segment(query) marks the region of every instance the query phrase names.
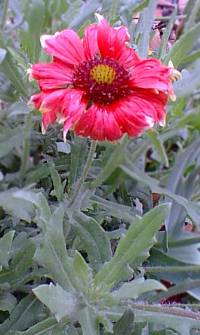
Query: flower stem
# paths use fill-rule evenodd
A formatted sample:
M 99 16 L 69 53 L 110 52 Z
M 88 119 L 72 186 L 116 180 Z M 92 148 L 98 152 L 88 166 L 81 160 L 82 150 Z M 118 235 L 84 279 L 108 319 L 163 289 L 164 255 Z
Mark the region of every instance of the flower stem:
M 93 157 L 96 150 L 97 143 L 96 141 L 92 141 L 90 147 L 90 149 L 88 155 L 87 160 L 85 165 L 81 176 L 74 191 L 74 193 L 70 202 L 70 205 L 72 205 L 75 201 L 86 178 L 88 174 L 88 173 L 93 161 Z
M 30 135 L 32 124 L 32 115 L 33 114 L 29 113 L 26 118 L 26 120 L 24 126 L 24 139 L 22 156 L 21 161 L 20 174 L 22 180 L 25 176 L 27 168 L 27 164 L 30 150 Z

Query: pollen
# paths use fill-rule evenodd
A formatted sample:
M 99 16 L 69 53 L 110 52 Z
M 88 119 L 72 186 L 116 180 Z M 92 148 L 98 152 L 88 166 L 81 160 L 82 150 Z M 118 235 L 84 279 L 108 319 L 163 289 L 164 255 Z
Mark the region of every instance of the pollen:
M 95 66 L 90 70 L 90 75 L 93 80 L 94 80 L 99 84 L 112 84 L 116 76 L 116 72 L 114 68 L 108 65 L 103 64 L 99 64 Z

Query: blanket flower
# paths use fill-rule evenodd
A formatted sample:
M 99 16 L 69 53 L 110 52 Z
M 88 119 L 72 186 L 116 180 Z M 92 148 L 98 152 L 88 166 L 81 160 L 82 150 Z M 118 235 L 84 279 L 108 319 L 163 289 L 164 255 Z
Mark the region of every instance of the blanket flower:
M 52 62 L 34 64 L 28 71 L 31 78 L 37 80 L 41 92 L 32 96 L 30 100 L 34 105 L 34 107 L 42 112 L 42 120 L 43 130 L 47 129 L 49 125 L 57 121 L 63 123 L 63 134 L 65 140 L 68 131 L 72 128 L 76 135 L 102 141 L 106 140 L 111 141 L 120 139 L 125 133 L 132 137 L 140 135 L 147 129 L 152 128 L 156 123 L 165 124 L 165 108 L 169 96 L 174 97 L 172 82 L 173 68 L 162 65 L 158 59 L 151 58 L 147 59 L 141 59 L 132 47 L 128 46 L 130 38 L 126 26 L 112 27 L 104 18 L 99 16 L 99 22 L 86 26 L 82 40 L 72 29 L 67 29 L 52 35 L 42 35 L 41 44 L 45 52 L 52 57 Z

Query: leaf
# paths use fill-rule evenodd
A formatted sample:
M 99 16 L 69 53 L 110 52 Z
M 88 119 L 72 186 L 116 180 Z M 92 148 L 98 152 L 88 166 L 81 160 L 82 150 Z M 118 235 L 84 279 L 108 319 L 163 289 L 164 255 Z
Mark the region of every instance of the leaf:
M 17 303 L 17 298 L 16 300 L 15 296 L 8 292 L 4 292 L 6 293 L 1 293 L 0 296 L 0 311 L 8 311 L 10 313 L 16 305 Z
M 94 269 L 98 270 L 100 266 L 111 258 L 111 249 L 110 242 L 105 232 L 102 227 L 98 224 L 96 220 L 80 212 L 75 212 L 71 221 L 74 228 L 84 246 L 87 253 L 90 261 L 94 268 Z
M 8 267 L 8 263 L 11 257 L 11 253 L 12 243 L 15 233 L 15 231 L 9 231 L 1 238 L 0 239 L 0 265 L 2 265 L 4 267 Z
M 83 5 L 79 8 L 79 12 L 75 15 L 72 16 L 73 19 L 71 21 L 69 25 L 72 28 L 78 27 L 83 24 L 84 24 L 84 20 L 85 21 L 94 13 L 95 13 L 100 6 L 101 4 L 101 2 L 97 0 L 88 0 L 87 2 L 83 3 Z
M 81 325 L 83 335 L 99 335 L 99 327 L 97 322 L 96 317 L 93 311 L 88 307 L 86 307 L 80 311 L 79 312 L 78 318 Z
M 39 322 L 28 329 L 24 331 L 14 332 L 16 333 L 9 332 L 8 335 L 47 335 L 52 334 L 51 330 L 52 331 L 55 329 L 60 328 L 60 327 L 54 317 L 50 317 L 46 319 Z M 61 332 L 61 329 L 60 330 Z
M 56 167 L 51 166 L 50 169 L 51 177 L 53 182 L 54 190 L 56 197 L 58 201 L 62 201 L 64 197 L 64 191 L 60 176 L 55 168 Z
M 192 329 L 199 329 L 200 325 L 200 321 L 194 317 L 198 318 L 197 313 L 193 317 L 187 316 L 187 311 L 185 314 L 183 310 L 177 308 L 171 307 L 166 308 L 150 306 L 145 308 L 145 304 L 139 308 L 135 307 L 133 310 L 136 322 L 146 322 L 149 324 L 154 324 L 154 326 L 161 325 L 166 328 L 164 329 L 168 328 L 176 330 L 178 334 L 185 335 L 190 335 Z
M 38 263 L 48 270 L 54 280 L 58 282 L 58 284 L 64 288 L 64 289 L 74 291 L 77 283 L 78 278 L 74 277 L 72 262 L 67 253 L 64 236 L 63 229 L 63 221 L 64 215 L 63 208 L 60 206 L 55 210 L 46 226 L 44 233 L 43 241 L 40 247 L 37 248 L 34 258 Z
M 23 201 L 20 199 L 15 198 L 15 195 L 16 189 L 10 189 L 10 190 L 2 192 L 0 192 L 0 205 L 6 212 L 11 214 L 15 217 L 17 217 L 24 220 L 28 222 L 32 221 L 31 220 L 34 215 L 34 208 L 25 198 Z
M 177 11 L 177 7 L 175 7 L 173 13 L 171 14 L 170 19 L 167 26 L 164 31 L 162 37 L 160 45 L 159 54 L 159 58 L 162 59 L 165 57 L 167 49 L 167 45 L 175 22 L 176 20 Z
M 126 310 L 123 315 L 117 322 L 114 326 L 114 335 L 128 335 L 132 334 L 134 327 L 134 316 L 133 312 L 129 309 L 130 310 Z
M 147 132 L 147 136 L 150 140 L 158 153 L 160 157 L 161 162 L 167 167 L 169 167 L 169 163 L 167 155 L 163 144 L 161 138 L 160 140 L 158 133 L 156 131 L 152 131 L 152 130 Z
M 11 81 L 18 92 L 21 96 L 26 97 L 28 96 L 27 90 L 24 82 L 17 67 L 13 61 L 13 59 L 10 53 L 6 47 L 5 39 L 3 35 L 1 33 L 0 36 L 0 48 L 2 48 L 6 50 L 6 54 L 4 58 L 0 64 L 0 71 L 4 73 L 9 80 Z
M 10 315 L 10 317 L 0 325 L 0 335 L 5 335 L 10 330 L 24 330 L 36 323 L 38 321 L 39 315 L 38 315 L 41 311 L 42 304 L 35 298 L 34 300 L 32 295 L 28 295 L 19 302 L 14 309 Z
M 29 59 L 31 63 L 35 63 L 38 62 L 41 48 L 40 45 L 40 36 L 42 33 L 44 28 L 45 16 L 45 9 L 44 2 L 39 0 L 32 0 L 31 2 L 27 2 L 26 5 L 27 5 L 25 9 L 25 16 L 28 23 L 29 28 L 28 31 L 21 31 L 21 41 L 22 47 L 26 52 L 28 55 Z
M 66 316 L 70 318 L 74 316 L 77 311 L 77 300 L 75 296 L 65 290 L 60 286 L 58 284 L 54 285 L 52 283 L 49 285 L 40 285 L 34 289 L 33 290 L 33 291 L 36 296 L 42 303 L 46 305 L 55 316 L 55 317 L 58 322 Z
M 13 129 L 9 129 L 8 126 L 6 130 L 3 134 L 1 132 L 0 139 L 0 158 L 4 157 L 10 153 L 13 149 L 15 149 L 19 150 L 23 142 L 23 134 L 21 126 Z
M 159 187 L 158 185 L 158 181 L 155 179 L 149 176 L 144 172 L 140 170 L 135 167 L 133 168 L 132 164 L 127 160 L 126 164 L 120 166 L 124 172 L 126 172 L 129 176 L 135 180 L 136 180 L 149 186 L 152 191 L 153 192 L 166 195 L 167 196 L 172 199 L 183 207 L 192 220 L 198 225 L 199 224 L 200 206 L 197 202 L 190 201 L 181 196 L 176 194 L 165 188 Z
M 83 292 L 88 286 L 89 286 L 92 281 L 92 274 L 91 270 L 89 266 L 79 252 L 76 251 L 76 252 L 73 258 L 73 265 L 74 273 L 78 274 L 80 286 Z
M 200 4 L 197 0 L 196 2 L 195 0 L 194 5 L 191 11 L 188 16 L 185 24 L 184 31 L 188 31 L 189 30 L 194 26 L 196 21 L 198 20 L 198 16 L 200 11 Z
M 200 31 L 200 23 L 198 24 L 197 24 L 191 29 L 181 36 L 179 40 L 174 44 L 170 51 L 165 60 L 165 63 L 168 63 L 171 58 L 172 61 L 174 66 L 177 67 L 182 65 L 185 61 L 185 59 L 192 50 L 195 45 L 196 42 L 199 37 Z
M 156 290 L 166 290 L 166 287 L 158 281 L 151 279 L 144 280 L 144 278 L 139 278 L 127 283 L 123 284 L 118 290 L 113 291 L 113 295 L 117 298 L 137 299 L 141 294 L 151 291 Z
M 174 90 L 177 97 L 186 97 L 193 94 L 198 87 L 200 86 L 200 73 L 199 75 L 200 69 L 200 61 L 198 60 L 197 60 L 190 71 L 184 70 L 182 72 L 182 78 L 176 82 L 174 84 Z
M 138 30 L 139 40 L 138 45 L 138 49 L 140 57 L 144 58 L 147 56 L 149 44 L 149 38 L 151 29 L 153 24 L 155 9 L 156 9 L 157 1 L 155 0 L 150 0 L 148 5 L 144 10 L 140 16 L 137 29 Z
M 118 245 L 115 253 L 111 260 L 105 264 L 101 270 L 97 274 L 95 279 L 96 285 L 113 287 L 115 285 L 124 278 L 124 274 L 128 272 L 127 271 L 129 266 L 137 266 L 141 261 L 148 257 L 148 252 L 152 245 L 154 244 L 155 240 L 154 238 L 156 233 L 164 221 L 169 209 L 168 205 L 163 204 L 155 208 L 150 211 L 141 218 L 135 219 L 135 222 L 131 225 L 126 234 L 120 241 Z
M 106 200 L 96 195 L 93 195 L 90 200 L 92 204 L 97 204 L 98 208 L 102 209 L 105 211 L 105 215 L 107 215 L 115 217 L 119 219 L 121 219 L 126 222 L 132 223 L 134 221 L 136 213 L 135 214 L 134 208 L 130 207 L 131 206 L 122 205 L 118 203 L 115 203 L 111 201 Z
M 168 289 L 167 292 L 161 292 L 156 295 L 156 296 L 150 299 L 151 302 L 159 301 L 162 299 L 166 299 L 172 296 L 179 295 L 177 294 L 183 293 L 191 289 L 198 288 L 200 285 L 200 281 L 199 279 L 195 280 L 187 279 L 187 280 L 180 283 L 181 284 L 176 284 L 176 285 Z

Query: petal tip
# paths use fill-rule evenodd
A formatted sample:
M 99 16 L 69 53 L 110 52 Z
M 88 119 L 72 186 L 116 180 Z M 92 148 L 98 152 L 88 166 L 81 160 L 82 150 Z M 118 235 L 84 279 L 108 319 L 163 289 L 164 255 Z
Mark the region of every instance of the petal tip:
M 40 37 L 40 41 L 42 48 L 45 48 L 46 46 L 46 41 L 52 36 L 50 35 L 43 35 Z
M 104 20 L 104 18 L 101 14 L 97 13 L 95 13 L 95 16 L 98 22 L 99 23 Z

